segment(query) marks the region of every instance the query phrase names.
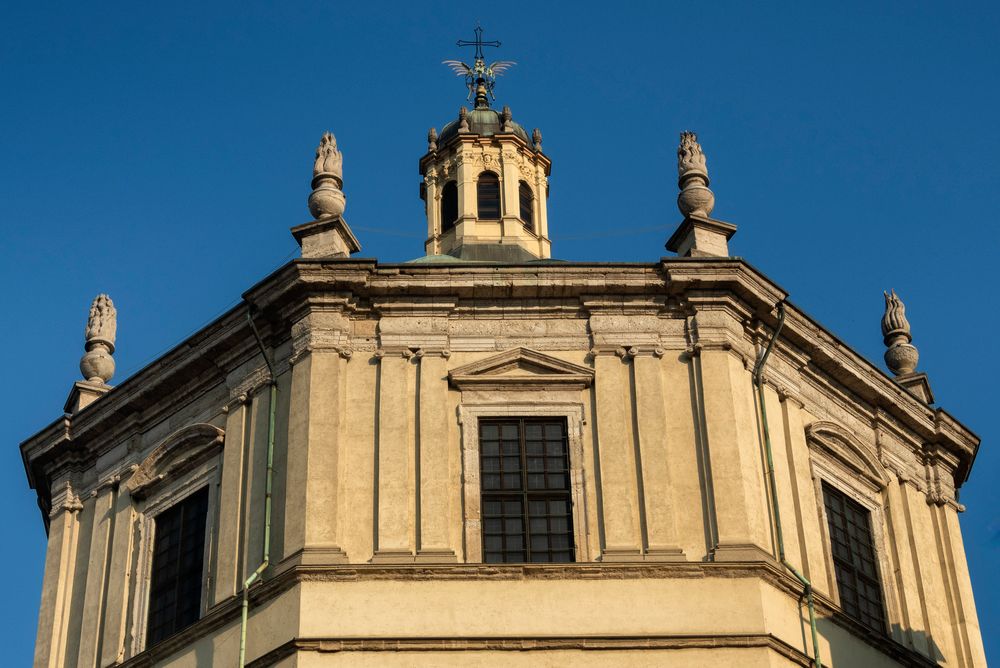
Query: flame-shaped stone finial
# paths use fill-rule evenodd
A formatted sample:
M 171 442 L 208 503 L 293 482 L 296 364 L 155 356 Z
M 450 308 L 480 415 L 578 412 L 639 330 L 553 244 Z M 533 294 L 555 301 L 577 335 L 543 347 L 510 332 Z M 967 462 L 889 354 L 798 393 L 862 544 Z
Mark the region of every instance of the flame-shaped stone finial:
M 342 191 L 343 183 L 343 175 L 342 171 L 343 157 L 337 146 L 336 140 L 333 134 L 328 131 L 323 134 L 316 152 L 313 170 L 312 191 L 308 200 L 309 209 L 314 218 L 319 219 L 337 218 L 343 214 L 346 206 L 346 197 Z
M 117 317 L 116 310 L 110 297 L 106 294 L 99 294 L 92 302 L 85 334 L 85 352 L 80 362 L 80 369 L 83 376 L 88 382 L 103 385 L 114 376 L 115 364 L 112 356 L 116 337 Z
M 884 342 L 887 348 L 884 358 L 888 367 L 895 375 L 900 376 L 914 373 L 919 358 L 919 354 L 916 347 L 911 345 L 912 337 L 910 330 L 910 326 L 905 313 L 905 306 L 894 290 L 883 293 L 885 300 L 885 312 L 881 322 L 881 326 Z
M 705 218 L 709 217 L 714 207 L 714 195 L 708 187 L 709 183 L 706 158 L 695 133 L 686 131 L 680 134 L 680 141 L 677 152 L 678 158 L 678 185 L 681 191 L 678 197 L 678 206 L 681 213 L 686 217 L 694 215 Z

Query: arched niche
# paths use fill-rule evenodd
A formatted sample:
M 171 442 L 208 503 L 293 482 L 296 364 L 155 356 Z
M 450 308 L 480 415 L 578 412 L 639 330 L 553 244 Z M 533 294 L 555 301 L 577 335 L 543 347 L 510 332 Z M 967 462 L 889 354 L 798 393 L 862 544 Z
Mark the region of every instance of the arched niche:
M 126 484 L 127 489 L 133 498 L 143 498 L 162 481 L 178 476 L 219 451 L 223 447 L 225 433 L 223 429 L 207 423 L 198 423 L 180 428 L 160 442 L 137 468 Z
M 889 482 L 885 469 L 877 457 L 848 430 L 832 422 L 818 421 L 809 425 L 805 431 L 810 448 L 818 449 L 829 458 L 833 458 L 838 464 L 849 469 L 871 485 L 880 492 Z

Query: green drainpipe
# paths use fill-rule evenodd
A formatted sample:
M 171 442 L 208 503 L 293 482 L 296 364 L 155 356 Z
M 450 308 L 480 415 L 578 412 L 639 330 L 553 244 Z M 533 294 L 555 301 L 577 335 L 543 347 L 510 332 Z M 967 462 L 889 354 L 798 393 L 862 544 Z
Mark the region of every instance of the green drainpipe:
M 246 665 L 246 645 L 250 587 L 258 580 L 269 565 L 272 498 L 273 462 L 277 385 L 274 369 L 252 317 L 253 309 L 252 305 L 248 305 L 247 320 L 267 366 L 270 376 L 270 382 L 266 476 L 265 495 L 263 553 L 262 561 L 256 569 L 243 583 L 239 664 L 240 668 Z
M 816 623 L 812 586 L 809 580 L 786 559 L 775 476 L 775 471 L 766 410 L 763 375 L 763 369 L 783 326 L 785 318 L 785 305 L 783 300 L 777 304 L 778 316 L 777 326 L 765 350 L 759 359 L 753 371 L 753 379 L 756 386 L 759 398 L 767 463 L 767 471 L 770 493 L 774 514 L 779 561 L 803 585 L 808 609 L 814 655 L 814 664 L 816 668 L 822 668 Z

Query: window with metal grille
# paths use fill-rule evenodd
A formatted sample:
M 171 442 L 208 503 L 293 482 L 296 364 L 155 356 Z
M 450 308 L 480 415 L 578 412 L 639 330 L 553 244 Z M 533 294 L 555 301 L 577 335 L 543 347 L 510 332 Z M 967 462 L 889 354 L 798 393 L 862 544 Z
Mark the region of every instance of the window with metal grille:
M 458 200 L 457 185 L 455 181 L 449 181 L 442 187 L 441 206 L 441 232 L 446 232 L 455 227 L 458 216 Z
M 484 171 L 479 175 L 477 186 L 478 208 L 478 218 L 486 220 L 498 220 L 501 216 L 500 193 L 499 177 L 493 172 Z
M 528 230 L 534 231 L 533 218 L 533 193 L 529 185 L 522 180 L 519 184 L 519 192 L 520 214 L 521 219 Z
M 512 418 L 508 419 L 482 419 L 479 425 L 482 502 L 483 554 L 486 563 L 574 562 L 574 554 L 569 473 L 567 429 L 565 418 Z
M 870 628 L 880 631 L 885 631 L 885 622 L 881 587 L 872 539 L 870 513 L 867 509 L 827 483 L 823 483 L 823 494 L 828 523 L 837 584 L 840 596 L 841 607 L 845 612 Z
M 208 487 L 204 487 L 156 516 L 152 560 L 146 643 L 149 647 L 199 620 L 201 608 L 204 552 L 208 501 Z

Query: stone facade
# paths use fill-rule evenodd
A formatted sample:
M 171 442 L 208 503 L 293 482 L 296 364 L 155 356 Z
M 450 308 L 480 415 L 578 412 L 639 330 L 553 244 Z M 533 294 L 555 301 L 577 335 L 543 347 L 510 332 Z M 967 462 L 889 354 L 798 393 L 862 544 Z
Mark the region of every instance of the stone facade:
M 107 386 L 114 333 L 91 337 L 108 351 L 102 367 L 75 385 L 64 415 L 21 445 L 28 480 L 37 493 L 49 536 L 35 656 L 36 667 L 240 665 L 242 638 L 249 666 L 811 666 L 817 654 L 827 666 L 986 666 L 959 523 L 958 487 L 968 478 L 979 438 L 931 401 L 926 379 L 890 378 L 792 305 L 783 290 L 727 249 L 736 226 L 711 219 L 706 161 L 693 133 L 683 137 L 679 165 L 683 221 L 668 245 L 682 256 L 645 263 L 550 263 L 544 188 L 550 166 L 537 131 L 531 138 L 505 113 L 479 108 L 428 137 L 429 152 L 420 162 L 428 219 L 427 260 L 396 265 L 349 258 L 360 247 L 344 219 L 342 156 L 328 133 L 317 152 L 310 222 L 292 229 L 304 252 L 243 295 L 245 301 L 113 389 Z M 564 424 L 573 563 L 485 563 L 481 421 L 501 418 L 555 418 Z M 198 619 L 160 642 L 148 638 L 157 517 L 208 488 Z M 841 599 L 824 496 L 830 488 L 868 517 L 882 625 L 862 624 Z M 496 168 L 505 204 L 499 221 L 474 216 L 476 175 Z M 469 262 L 462 248 L 491 245 L 519 247 L 530 262 Z M 451 176 L 458 181 L 458 224 L 441 230 L 439 185 Z M 533 229 L 511 213 L 524 179 L 535 189 Z M 817 644 L 812 641 L 809 606 L 815 610 Z M 499 131 L 484 131 L 493 113 Z
M 740 259 L 679 257 L 650 264 L 568 264 L 539 267 L 390 265 L 352 260 L 294 260 L 247 294 L 275 365 L 277 387 L 272 565 L 252 591 L 247 655 L 251 665 L 662 665 L 810 665 L 800 585 L 777 565 L 751 369 L 775 322 L 773 307 L 786 295 Z M 240 590 L 260 551 L 269 375 L 239 306 L 89 406 L 52 424 L 23 445 L 26 466 L 49 520 L 49 539 L 36 666 L 236 664 Z M 791 306 L 786 323 L 764 376 L 788 558 L 814 582 L 822 655 L 827 665 L 985 665 L 959 525 L 955 488 L 967 477 L 978 440 L 947 413 L 923 403 Z M 556 414 L 569 420 L 576 555 L 574 564 L 482 565 L 479 526 L 477 417 Z M 142 645 L 151 514 L 204 482 L 213 489 L 202 620 L 152 649 Z M 819 484 L 830 482 L 871 510 L 888 626 L 883 635 L 865 629 L 840 611 Z

